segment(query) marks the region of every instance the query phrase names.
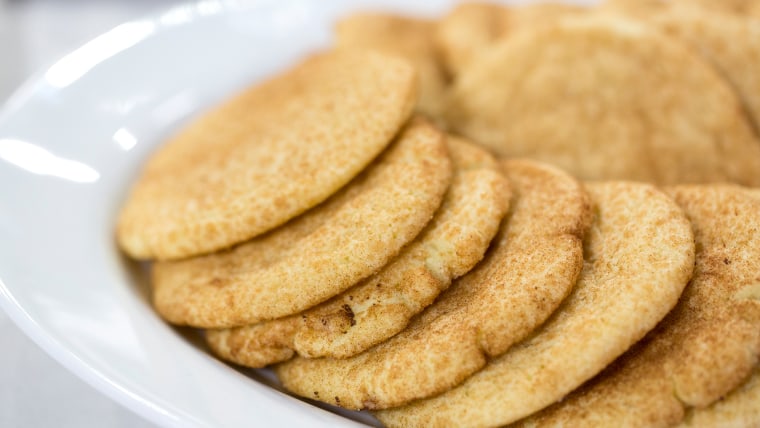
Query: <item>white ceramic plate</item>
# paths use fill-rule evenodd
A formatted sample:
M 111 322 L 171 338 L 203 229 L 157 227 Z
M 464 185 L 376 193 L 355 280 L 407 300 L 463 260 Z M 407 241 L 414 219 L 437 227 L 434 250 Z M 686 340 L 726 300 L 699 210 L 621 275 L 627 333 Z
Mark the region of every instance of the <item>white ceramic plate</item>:
M 158 16 L 124 24 L 82 46 L 29 81 L 10 100 L 0 114 L 0 305 L 28 336 L 69 369 L 106 394 L 157 424 L 169 426 L 306 426 L 315 427 L 356 426 L 358 421 L 373 422 L 362 414 L 346 413 L 352 420 L 288 396 L 270 386 L 273 380 L 267 371 L 239 371 L 212 358 L 195 342 L 193 333 L 174 329 L 157 317 L 150 306 L 142 272 L 121 257 L 114 244 L 113 234 L 115 214 L 142 162 L 160 141 L 198 112 L 244 86 L 287 67 L 308 52 L 330 45 L 330 28 L 337 17 L 355 10 L 387 10 L 426 15 L 437 14 L 451 7 L 452 0 L 437 0 L 415 5 L 405 1 L 302 0 L 248 2 L 206 1 L 168 10 Z

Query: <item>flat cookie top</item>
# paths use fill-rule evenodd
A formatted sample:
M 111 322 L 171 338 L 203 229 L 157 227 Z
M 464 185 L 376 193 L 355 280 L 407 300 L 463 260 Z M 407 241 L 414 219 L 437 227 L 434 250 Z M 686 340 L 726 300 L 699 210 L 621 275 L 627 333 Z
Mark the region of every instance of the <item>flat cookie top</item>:
M 452 170 L 443 134 L 424 121 L 415 120 L 405 128 L 395 142 L 374 164 L 328 201 L 276 230 L 227 251 L 180 261 L 155 263 L 153 273 L 154 303 L 159 313 L 171 323 L 213 328 L 233 327 L 294 314 L 331 298 L 373 273 L 387 263 L 424 228 L 440 205 L 451 180 Z
M 285 388 L 303 396 L 327 401 L 344 407 L 378 409 L 401 405 L 409 401 L 445 391 L 459 383 L 484 366 L 488 357 L 499 355 L 531 332 L 547 318 L 570 291 L 582 267 L 582 237 L 590 222 L 591 212 L 586 194 L 577 180 L 554 168 L 528 161 L 511 161 L 503 164 L 514 195 L 500 231 L 482 262 L 457 281 L 403 331 L 390 339 L 356 356 L 344 360 L 295 358 L 274 368 Z
M 537 3 L 518 5 L 507 5 L 492 3 L 464 2 L 459 4 L 440 20 L 435 30 L 435 44 L 445 67 L 451 75 L 456 76 L 469 66 L 477 56 L 495 42 L 523 28 L 532 28 L 586 10 L 586 8 L 562 3 Z
M 616 16 L 605 15 L 565 19 L 532 31 L 525 30 L 503 40 L 478 58 L 455 82 L 446 117 L 455 130 L 505 156 L 526 156 L 553 163 L 584 179 L 631 179 L 661 183 L 732 181 L 744 184 L 760 182 L 760 147 L 739 98 L 717 72 L 698 55 L 683 45 L 644 25 Z
M 507 209 L 510 192 L 508 182 L 489 153 L 460 139 L 448 137 L 449 150 L 454 166 L 454 178 L 442 204 L 425 230 L 392 261 L 379 272 L 325 303 L 295 316 L 227 330 L 207 331 L 207 341 L 214 352 L 226 360 L 252 367 L 260 367 L 289 359 L 295 349 L 302 357 L 329 356 L 343 358 L 359 353 L 401 331 L 413 316 L 432 303 L 438 294 L 449 286 L 453 278 L 461 276 L 481 260 Z
M 760 201 L 738 186 L 679 186 L 668 190 L 685 212 L 694 229 L 697 249 L 694 275 L 674 310 L 643 340 L 600 375 L 557 405 L 548 409 L 530 422 L 543 426 L 672 426 L 683 420 L 686 408 L 707 406 L 739 386 L 750 374 L 756 365 L 760 352 Z
M 718 12 L 688 3 L 668 4 L 651 11 L 645 20 L 668 35 L 674 37 L 691 46 L 717 68 L 720 72 L 731 84 L 746 106 L 756 128 L 760 130 L 760 75 L 757 71 L 760 67 L 760 19 L 746 19 L 736 15 Z
M 433 42 L 434 21 L 411 18 L 392 14 L 370 13 L 359 13 L 340 20 L 335 27 L 336 38 L 335 42 L 337 48 L 372 49 L 389 54 L 400 56 L 410 61 L 417 69 L 419 80 L 419 98 L 416 110 L 436 119 L 441 116 L 446 78 L 439 64 Z
M 323 201 L 351 180 L 387 146 L 409 116 L 416 101 L 416 75 L 413 67 L 403 60 L 375 53 L 335 52 L 314 56 L 285 73 L 253 87 L 203 115 L 177 134 L 152 156 L 132 190 L 119 218 L 117 236 L 120 246 L 131 256 L 137 258 L 177 259 L 227 248 L 274 228 Z
M 586 237 L 584 269 L 572 292 L 550 319 L 534 333 L 530 339 L 515 346 L 502 356 L 490 361 L 486 367 L 459 386 L 436 397 L 378 413 L 378 418 L 389 427 L 456 426 L 486 427 L 506 425 L 554 403 L 600 371 L 653 328 L 675 304 L 691 276 L 694 260 L 694 239 L 689 222 L 675 202 L 650 185 L 621 182 L 610 182 L 586 185 L 597 215 Z
M 729 81 L 743 102 L 756 128 L 760 125 L 760 77 L 756 71 L 760 65 L 760 19 L 749 19 L 741 14 L 733 13 L 732 1 L 702 1 L 624 0 L 608 1 L 602 8 L 603 12 L 619 13 L 636 18 L 651 25 L 666 34 L 690 46 L 720 71 L 721 75 Z M 741 0 L 734 3 L 737 8 L 743 3 L 755 3 L 760 6 L 760 2 L 754 2 Z

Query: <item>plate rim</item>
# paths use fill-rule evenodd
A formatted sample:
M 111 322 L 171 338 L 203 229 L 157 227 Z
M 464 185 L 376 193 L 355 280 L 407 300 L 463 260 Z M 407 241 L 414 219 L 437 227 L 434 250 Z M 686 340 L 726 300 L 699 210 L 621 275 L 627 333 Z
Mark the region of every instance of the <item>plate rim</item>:
M 207 426 L 203 421 L 177 407 L 165 408 L 164 404 L 142 395 L 129 385 L 122 385 L 98 368 L 84 360 L 45 327 L 41 325 L 15 297 L 12 288 L 8 286 L 4 273 L 0 271 L 0 309 L 19 330 L 57 364 L 106 397 L 149 423 L 172 427 Z M 167 6 L 157 7 L 151 12 L 126 20 L 71 47 L 61 56 L 46 63 L 28 76 L 12 91 L 0 106 L 0 130 L 34 97 L 45 83 L 46 73 L 89 42 L 112 33 L 122 26 L 146 21 L 156 24 L 155 31 L 135 44 L 141 44 L 177 26 L 188 26 L 205 17 L 196 13 L 191 20 L 178 24 L 161 24 L 161 18 L 171 13 L 204 4 L 219 7 L 217 14 L 224 15 L 274 5 L 281 7 L 288 4 L 305 3 L 303 0 L 186 0 Z M 314 411 L 324 414 L 345 426 L 366 426 L 360 423 L 316 406 L 311 406 Z M 351 3 L 343 0 L 332 0 L 333 4 Z M 382 2 L 369 0 L 361 3 L 377 4 Z M 122 49 L 116 49 L 113 55 L 118 55 Z M 288 398 L 307 404 L 295 397 Z

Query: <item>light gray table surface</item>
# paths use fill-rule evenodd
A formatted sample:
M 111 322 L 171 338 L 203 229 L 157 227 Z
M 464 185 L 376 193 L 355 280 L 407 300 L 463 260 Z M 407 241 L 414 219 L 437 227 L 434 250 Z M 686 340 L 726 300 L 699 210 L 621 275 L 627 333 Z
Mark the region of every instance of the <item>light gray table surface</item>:
M 0 428 L 27 427 L 128 427 L 133 428 L 154 426 L 103 395 L 69 372 L 40 349 L 17 328 L 4 313 L 0 312 Z M 4 101 L 16 87 L 37 70 L 51 64 L 66 53 L 101 33 L 121 23 L 169 6 L 177 1 L 165 0 L 33 0 L 20 1 L 0 0 L 0 102 Z

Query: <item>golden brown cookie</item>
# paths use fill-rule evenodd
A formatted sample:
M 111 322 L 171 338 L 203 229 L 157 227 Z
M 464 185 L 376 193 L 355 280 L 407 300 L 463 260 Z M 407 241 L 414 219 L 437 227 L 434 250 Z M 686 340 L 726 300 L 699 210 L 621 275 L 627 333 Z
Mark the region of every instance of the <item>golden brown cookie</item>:
M 674 306 L 691 275 L 694 261 L 694 239 L 689 222 L 674 201 L 650 185 L 621 182 L 587 184 L 596 215 L 585 241 L 584 268 L 572 292 L 551 318 L 525 341 L 513 347 L 505 354 L 489 362 L 485 368 L 455 388 L 430 399 L 418 401 L 404 407 L 378 412 L 377 417 L 389 427 L 456 426 L 484 427 L 506 425 L 554 403 L 600 371 L 653 328 Z
M 668 190 L 685 212 L 695 231 L 697 253 L 694 275 L 674 310 L 642 341 L 601 374 L 558 404 L 533 417 L 525 426 L 577 426 L 662 427 L 674 425 L 682 421 L 688 408 L 708 406 L 740 385 L 756 367 L 760 350 L 760 226 L 760 201 L 738 186 L 714 185 L 677 187 Z
M 444 135 L 423 120 L 414 120 L 407 126 L 392 145 L 374 164 L 327 202 L 273 231 L 227 251 L 180 261 L 156 263 L 153 270 L 154 304 L 161 315 L 170 322 L 208 328 L 221 328 L 245 325 L 294 314 L 331 298 L 378 270 L 387 263 L 424 228 L 440 205 L 450 182 L 452 172 Z
M 698 5 L 703 8 L 717 12 L 730 13 L 743 18 L 751 18 L 756 19 L 760 18 L 760 1 L 754 0 L 671 0 L 673 3 L 681 5 Z
M 600 5 L 599 9 L 605 12 L 622 12 L 628 14 L 635 14 L 644 17 L 659 13 L 664 9 L 672 7 L 680 8 L 682 7 L 691 8 L 695 7 L 712 13 L 716 13 L 720 15 L 729 14 L 746 19 L 756 19 L 760 18 L 760 1 L 754 0 L 605 0 Z
M 455 137 L 449 137 L 449 149 L 455 168 L 455 176 L 444 203 L 423 233 L 392 263 L 357 287 L 304 314 L 304 325 L 295 336 L 295 346 L 301 356 L 344 358 L 359 353 L 401 331 L 409 322 L 411 318 L 433 302 L 440 292 L 448 288 L 452 281 L 469 271 L 481 260 L 489 244 L 494 237 L 507 210 L 510 196 L 509 185 L 493 157 L 484 150 Z
M 689 6 L 677 3 L 682 6 L 671 6 L 649 16 L 647 21 L 663 32 L 691 46 L 713 64 L 735 89 L 737 93 L 744 103 L 756 128 L 760 130 L 760 75 L 757 71 L 760 67 L 760 19 L 746 19 L 738 15 L 716 12 L 700 7 Z
M 295 358 L 274 368 L 285 388 L 299 395 L 354 409 L 380 409 L 399 405 L 448 390 L 484 366 L 488 358 L 499 355 L 530 333 L 548 317 L 570 291 L 582 267 L 582 237 L 590 222 L 591 211 L 586 194 L 579 183 L 567 174 L 552 167 L 528 161 L 514 160 L 503 164 L 514 195 L 501 229 L 484 260 L 470 272 L 458 280 L 404 330 L 387 341 L 348 359 L 313 359 Z
M 675 3 L 673 0 L 605 0 L 600 3 L 595 11 L 599 11 L 603 13 L 621 13 L 628 16 L 637 17 L 645 17 L 663 8 Z
M 493 157 L 484 150 L 455 137 L 448 137 L 448 145 L 454 168 L 453 180 L 441 206 L 423 232 L 381 271 L 325 303 L 294 316 L 231 329 L 209 330 L 205 337 L 212 350 L 223 359 L 251 367 L 260 367 L 291 358 L 295 350 L 301 355 L 310 357 L 321 356 L 347 357 L 360 352 L 401 331 L 409 322 L 410 318 L 430 304 L 440 292 L 447 288 L 453 279 L 466 273 L 482 258 L 508 207 L 509 193 L 508 183 Z
M 685 419 L 678 427 L 683 428 L 689 427 L 702 428 L 750 428 L 760 426 L 760 365 L 758 365 L 748 380 L 741 386 L 710 406 L 698 409 L 692 408 L 688 409 Z
M 588 179 L 634 179 L 661 183 L 731 181 L 748 184 L 760 182 L 760 146 L 740 101 L 732 89 L 712 67 L 687 47 L 647 26 L 621 17 L 605 15 L 564 20 L 534 31 L 522 31 L 500 42 L 463 73 L 454 85 L 447 119 L 454 129 L 504 156 L 527 156 L 559 165 L 577 176 Z
M 389 54 L 400 56 L 410 61 L 417 69 L 420 89 L 417 110 L 435 119 L 440 118 L 443 107 L 443 98 L 446 85 L 446 78 L 437 58 L 433 43 L 434 21 L 412 18 L 392 14 L 370 13 L 359 13 L 348 16 L 336 23 L 336 48 L 372 49 Z
M 575 14 L 584 12 L 586 8 L 558 2 L 534 3 L 519 5 L 508 5 L 493 3 L 465 2 L 459 4 L 440 21 L 436 28 L 434 40 L 442 61 L 451 76 L 456 76 L 470 65 L 480 53 L 486 50 L 496 41 L 524 28 L 533 28 Z
M 743 102 L 756 128 L 760 125 L 760 77 L 756 71 L 760 65 L 760 20 L 749 19 L 725 9 L 717 9 L 701 2 L 687 1 L 669 1 L 657 0 L 643 1 L 619 0 L 605 5 L 603 10 L 626 14 L 646 22 L 667 35 L 689 46 L 711 63 L 732 86 Z
M 290 316 L 239 327 L 220 329 L 212 329 L 206 330 L 205 335 L 206 342 L 213 353 L 221 359 L 252 368 L 262 368 L 268 365 L 290 359 L 295 355 L 293 343 L 293 337 L 302 324 L 301 313 Z
M 118 244 L 133 258 L 176 259 L 223 249 L 256 236 L 281 224 L 325 200 L 359 173 L 387 146 L 409 116 L 416 101 L 416 77 L 413 67 L 403 60 L 381 54 L 364 52 L 334 52 L 314 56 L 285 73 L 252 87 L 203 115 L 173 137 L 150 158 L 120 214 L 117 230 Z
M 473 58 L 508 31 L 509 18 L 508 7 L 494 3 L 464 2 L 459 4 L 440 20 L 435 30 L 434 41 L 442 62 L 448 73 L 455 77 L 472 62 Z

